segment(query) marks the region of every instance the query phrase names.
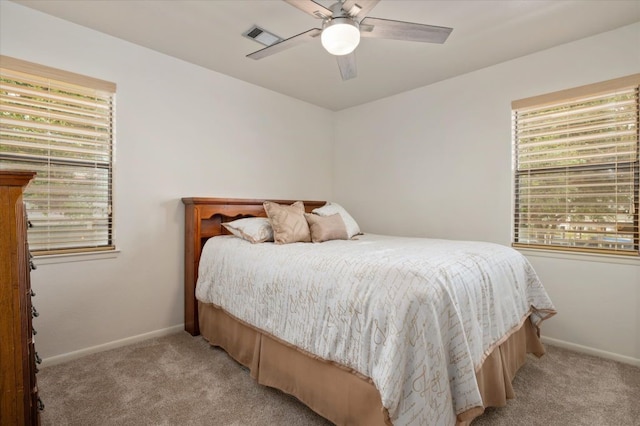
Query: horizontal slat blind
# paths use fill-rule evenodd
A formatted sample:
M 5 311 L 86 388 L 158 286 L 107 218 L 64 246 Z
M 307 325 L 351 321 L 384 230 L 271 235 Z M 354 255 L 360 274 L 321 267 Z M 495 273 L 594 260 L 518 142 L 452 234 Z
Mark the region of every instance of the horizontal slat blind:
M 36 178 L 27 188 L 24 198 L 32 227 L 28 231 L 30 249 L 37 254 L 113 249 L 112 179 L 113 147 L 113 120 L 115 88 L 98 79 L 94 86 L 93 79 L 42 67 L 42 75 L 38 75 L 39 66 L 10 58 L 2 57 L 0 72 L 0 165 L 3 169 L 32 170 L 37 172 Z M 75 79 L 86 85 L 74 84 Z
M 602 92 L 595 86 L 592 94 L 587 88 L 580 88 L 584 93 L 580 96 L 513 108 L 515 180 L 514 246 L 553 248 L 620 254 L 639 255 L 638 201 L 639 197 L 639 91 L 640 75 L 630 85 L 629 78 L 621 79 L 621 87 L 611 88 L 611 82 L 607 82 L 608 90 Z

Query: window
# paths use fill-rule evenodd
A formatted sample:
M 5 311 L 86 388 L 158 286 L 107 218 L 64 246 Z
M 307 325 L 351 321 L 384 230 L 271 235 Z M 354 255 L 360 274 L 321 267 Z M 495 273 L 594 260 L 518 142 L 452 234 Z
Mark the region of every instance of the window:
M 514 246 L 616 254 L 639 255 L 639 100 L 640 73 L 630 76 L 601 83 L 512 102 L 515 182 Z
M 28 231 L 29 247 L 35 255 L 107 250 L 114 249 L 113 232 L 112 190 L 115 84 L 43 66 L 0 55 L 0 169 L 34 170 L 38 174 L 27 188 L 24 198 L 31 227 Z

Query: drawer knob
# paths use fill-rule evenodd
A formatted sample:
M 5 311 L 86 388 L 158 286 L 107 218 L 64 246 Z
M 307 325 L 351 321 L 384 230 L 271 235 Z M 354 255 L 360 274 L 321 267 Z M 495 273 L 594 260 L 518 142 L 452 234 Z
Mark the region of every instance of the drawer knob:
M 39 397 L 38 396 L 37 405 L 38 410 L 43 411 L 45 407 L 44 403 L 43 403 L 41 398 Z
M 39 314 L 35 308 L 35 307 L 32 306 L 32 316 L 34 317 L 38 317 L 39 315 Z
M 42 360 L 36 351 L 35 356 L 35 360 L 37 364 L 41 364 L 42 362 Z

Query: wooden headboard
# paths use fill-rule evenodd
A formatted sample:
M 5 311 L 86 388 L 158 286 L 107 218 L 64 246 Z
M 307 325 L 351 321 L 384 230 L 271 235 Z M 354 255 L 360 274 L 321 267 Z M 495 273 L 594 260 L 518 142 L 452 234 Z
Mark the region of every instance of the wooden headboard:
M 244 217 L 267 217 L 262 204 L 266 200 L 248 199 L 218 198 L 182 198 L 185 208 L 185 234 L 184 295 L 185 310 L 184 314 L 185 330 L 194 336 L 199 334 L 198 311 L 197 301 L 195 297 L 195 289 L 198 276 L 198 267 L 203 246 L 208 239 L 214 236 L 228 234 L 222 223 Z M 303 201 L 307 212 L 324 205 L 325 201 Z M 269 200 L 282 204 L 291 204 L 297 200 Z

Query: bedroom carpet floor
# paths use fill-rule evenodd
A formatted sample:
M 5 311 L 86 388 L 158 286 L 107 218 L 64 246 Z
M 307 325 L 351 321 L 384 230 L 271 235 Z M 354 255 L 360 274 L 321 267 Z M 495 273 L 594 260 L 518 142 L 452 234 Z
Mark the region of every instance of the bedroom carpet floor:
M 331 425 L 294 398 L 276 390 L 258 385 L 250 376 L 248 372 L 219 349 L 211 347 L 204 339 L 181 332 L 41 369 L 38 378 L 40 393 L 46 407 L 42 417 L 42 425 L 193 425 L 254 426 L 275 425 L 300 426 Z M 613 426 L 640 425 L 640 368 L 547 345 L 547 353 L 541 360 L 532 356 L 515 378 L 514 387 L 517 397 L 502 408 L 490 409 L 473 422 L 472 426 L 557 425 L 582 425 Z

